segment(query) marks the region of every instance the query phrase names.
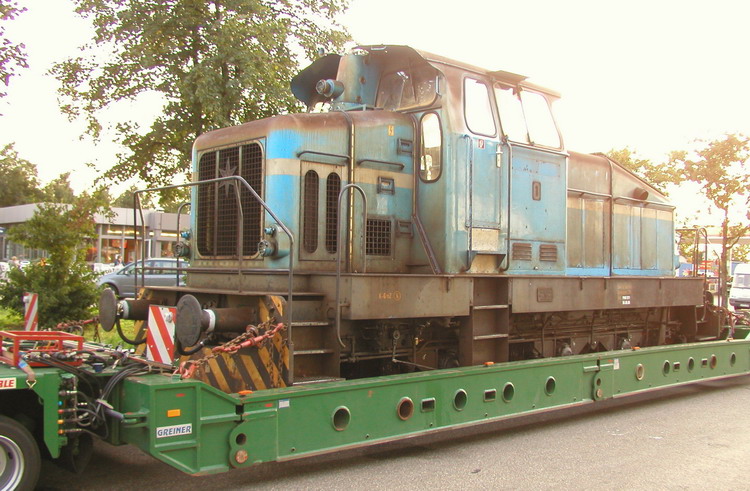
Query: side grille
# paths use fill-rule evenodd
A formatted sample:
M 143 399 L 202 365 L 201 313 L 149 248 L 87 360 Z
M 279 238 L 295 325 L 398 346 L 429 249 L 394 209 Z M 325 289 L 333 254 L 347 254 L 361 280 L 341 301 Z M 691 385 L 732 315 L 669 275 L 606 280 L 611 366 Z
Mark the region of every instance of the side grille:
M 341 188 L 341 179 L 339 175 L 335 173 L 330 173 L 327 178 L 326 185 L 326 227 L 325 244 L 327 252 L 333 254 L 337 253 L 338 208 L 338 198 Z
M 366 234 L 366 254 L 378 256 L 391 256 L 392 224 L 391 220 L 375 219 L 367 219 Z
M 558 258 L 558 249 L 556 245 L 552 244 L 542 244 L 539 249 L 540 257 L 540 261 L 553 262 L 557 262 Z
M 514 243 L 512 249 L 511 256 L 512 260 L 531 261 L 532 259 L 532 244 L 528 243 Z
M 243 214 L 242 233 L 242 256 L 252 256 L 258 252 L 258 243 L 261 236 L 261 206 L 246 188 L 235 181 L 223 181 L 223 182 L 198 185 L 198 229 L 197 238 L 198 250 L 201 255 L 211 257 L 238 257 L 239 211 L 241 205 Z M 245 145 L 207 152 L 202 155 L 199 162 L 198 179 L 204 180 L 235 175 L 243 177 L 262 198 L 262 170 L 263 156 L 261 147 L 257 142 Z M 240 198 L 238 205 L 237 194 L 238 189 Z
M 318 245 L 318 210 L 319 188 L 319 179 L 318 174 L 314 171 L 310 170 L 305 174 L 304 181 L 303 223 L 303 246 L 306 252 L 311 253 L 316 252 Z

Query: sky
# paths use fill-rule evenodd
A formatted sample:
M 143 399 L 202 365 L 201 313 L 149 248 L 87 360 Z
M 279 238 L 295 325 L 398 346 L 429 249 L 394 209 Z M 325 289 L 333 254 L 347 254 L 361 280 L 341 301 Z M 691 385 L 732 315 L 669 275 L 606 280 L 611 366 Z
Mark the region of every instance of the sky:
M 689 149 L 697 139 L 715 139 L 726 133 L 738 132 L 750 135 L 750 41 L 746 35 L 750 1 L 633 0 L 627 1 L 589 0 L 463 0 L 457 3 L 440 0 L 351 0 L 349 10 L 341 19 L 358 44 L 403 44 L 491 69 L 519 73 L 562 94 L 555 108 L 567 148 L 584 152 L 600 152 L 627 146 L 643 157 L 660 161 L 672 150 Z M 8 97 L 0 101 L 0 144 L 14 142 L 20 155 L 38 166 L 41 180 L 46 182 L 69 170 L 77 192 L 91 186 L 92 170 L 84 164 L 91 161 L 99 170 L 110 167 L 121 148 L 105 139 L 97 144 L 80 137 L 84 130 L 83 122 L 70 122 L 58 111 L 55 80 L 45 74 L 53 63 L 75 54 L 92 33 L 87 23 L 72 14 L 72 3 L 64 0 L 21 0 L 30 10 L 7 25 L 9 38 L 26 43 L 31 67 L 12 80 Z M 148 117 L 154 105 L 126 103 L 112 111 L 112 117 Z

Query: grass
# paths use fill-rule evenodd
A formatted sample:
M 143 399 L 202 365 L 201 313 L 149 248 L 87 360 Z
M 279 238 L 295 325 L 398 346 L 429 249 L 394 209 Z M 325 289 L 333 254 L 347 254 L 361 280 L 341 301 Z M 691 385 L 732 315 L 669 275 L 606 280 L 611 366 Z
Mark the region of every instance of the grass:
M 14 330 L 23 329 L 23 317 L 15 311 L 8 309 L 0 307 L 0 330 Z
M 127 343 L 121 340 L 116 328 L 109 332 L 104 331 L 101 327 L 95 324 L 91 324 L 84 326 L 84 338 L 89 341 L 115 346 L 121 346 L 127 349 L 133 348 L 133 345 Z M 12 310 L 0 307 L 0 330 L 23 330 L 23 316 Z M 134 338 L 135 334 L 134 320 L 121 320 L 121 325 L 123 333 L 130 339 Z

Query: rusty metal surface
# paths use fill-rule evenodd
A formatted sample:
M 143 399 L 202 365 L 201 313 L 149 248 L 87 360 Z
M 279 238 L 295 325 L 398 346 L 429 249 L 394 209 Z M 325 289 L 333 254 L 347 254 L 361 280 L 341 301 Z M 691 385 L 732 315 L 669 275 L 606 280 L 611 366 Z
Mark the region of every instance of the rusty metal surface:
M 568 311 L 598 309 L 611 309 L 699 305 L 703 304 L 702 285 L 704 281 L 700 278 L 656 278 L 640 277 L 578 278 L 550 277 L 544 278 L 527 276 L 511 278 L 511 300 L 513 313 Z
M 342 317 L 346 319 L 377 319 L 448 316 L 461 316 L 468 315 L 471 302 L 472 278 L 468 277 L 438 276 L 357 275 L 342 277 L 342 303 L 350 305 L 342 310 Z

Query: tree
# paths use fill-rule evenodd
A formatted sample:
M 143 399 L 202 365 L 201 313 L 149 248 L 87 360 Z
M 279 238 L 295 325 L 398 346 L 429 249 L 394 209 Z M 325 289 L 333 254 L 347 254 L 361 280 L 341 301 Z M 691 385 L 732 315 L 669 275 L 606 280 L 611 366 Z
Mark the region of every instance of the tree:
M 139 198 L 141 205 L 144 209 L 154 209 L 159 208 L 166 212 L 176 213 L 181 204 L 190 201 L 190 190 L 184 188 L 175 189 L 170 193 L 161 193 L 159 196 L 158 205 L 154 200 L 153 193 L 140 193 Z M 132 209 L 134 205 L 133 196 L 138 187 L 132 184 L 130 187 L 116 198 L 111 200 L 111 206 Z
M 0 150 L 0 195 L 0 207 L 12 206 L 36 202 L 41 198 L 41 193 L 38 188 L 39 184 L 36 166 L 30 162 L 21 158 L 14 148 L 14 144 L 8 144 Z
M 42 190 L 43 199 L 47 202 L 52 203 L 64 203 L 71 204 L 75 202 L 75 193 L 71 186 L 70 179 L 70 172 L 61 174 L 57 179 L 53 180 L 45 186 Z
M 102 111 L 117 102 L 133 100 L 145 94 L 158 94 L 163 102 L 163 111 L 144 132 L 137 121 L 121 121 L 115 125 L 119 140 L 130 151 L 118 156 L 118 163 L 105 174 L 111 180 L 122 181 L 137 176 L 149 186 L 172 184 L 175 175 L 185 175 L 189 170 L 192 142 L 199 135 L 210 130 L 300 109 L 286 87 L 297 65 L 295 53 L 300 51 L 311 59 L 317 49 L 337 50 L 349 37 L 333 20 L 346 8 L 346 0 L 75 0 L 77 13 L 94 21 L 96 33 L 84 56 L 71 58 L 55 65 L 50 72 L 60 81 L 61 109 L 72 118 L 86 117 L 89 135 L 98 138 L 103 128 Z
M 5 28 L 5 23 L 16 18 L 18 15 L 27 10 L 25 7 L 19 7 L 18 2 L 7 0 L 0 4 L 0 81 L 8 88 L 12 76 L 14 76 L 19 68 L 28 68 L 27 59 L 27 54 L 25 50 L 25 45 L 21 43 L 15 43 L 6 37 Z M 0 97 L 7 96 L 6 92 L 0 90 Z
M 732 249 L 732 260 L 742 263 L 746 263 L 750 262 L 750 244 L 736 244 Z
M 641 158 L 635 151 L 627 147 L 620 149 L 612 149 L 605 154 L 613 160 L 643 179 L 666 196 L 667 192 L 666 186 L 675 181 L 675 175 L 673 169 L 669 166 Z
M 691 152 L 681 151 L 672 153 L 670 163 L 674 166 L 676 179 L 696 182 L 701 188 L 706 197 L 720 212 L 722 217 L 722 244 L 720 258 L 720 276 L 724 282 L 727 277 L 727 263 L 729 250 L 736 244 L 738 240 L 750 230 L 747 222 L 750 218 L 748 207 L 750 203 L 750 172 L 748 160 L 750 156 L 750 139 L 740 134 L 728 134 L 722 139 L 711 141 L 698 141 L 703 147 Z M 744 222 L 733 224 L 730 215 L 733 211 L 744 215 Z M 726 288 L 721 283 L 719 291 L 722 299 L 722 305 L 726 305 Z
M 12 269 L 9 273 L 7 282 L 0 283 L 0 305 L 23 313 L 22 296 L 24 292 L 35 292 L 39 294 L 38 309 L 40 324 L 44 326 L 52 326 L 62 321 L 82 319 L 88 317 L 88 309 L 96 302 L 97 292 L 94 275 L 85 261 L 85 240 L 95 236 L 94 214 L 106 211 L 106 205 L 98 194 L 92 195 L 84 193 L 71 204 L 40 204 L 30 220 L 9 229 L 8 234 L 9 240 L 34 248 L 46 250 L 50 256 L 46 264 L 32 264 L 23 269 Z

